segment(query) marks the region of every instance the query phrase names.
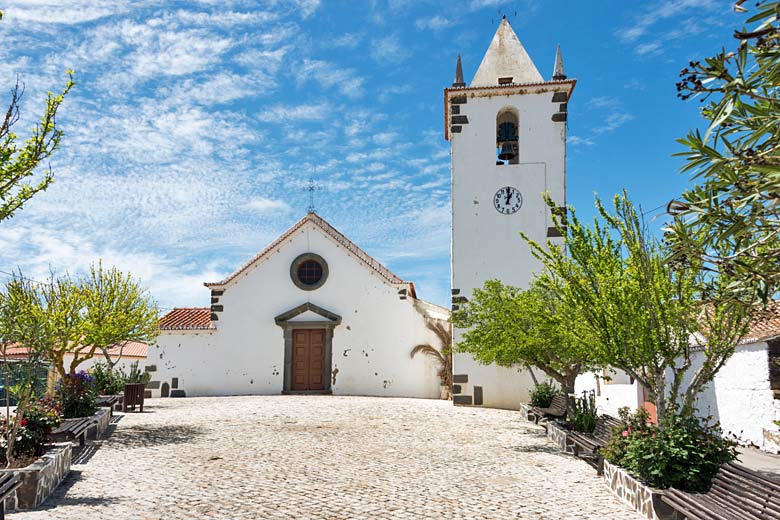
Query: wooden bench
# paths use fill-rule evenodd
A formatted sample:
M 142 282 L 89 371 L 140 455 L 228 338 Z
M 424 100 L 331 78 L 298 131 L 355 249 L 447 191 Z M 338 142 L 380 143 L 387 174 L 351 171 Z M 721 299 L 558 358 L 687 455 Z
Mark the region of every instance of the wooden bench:
M 113 412 L 116 404 L 119 400 L 120 396 L 118 395 L 103 395 L 99 396 L 98 395 L 97 404 L 98 407 L 109 407 L 109 417 L 113 417 Z
M 119 399 L 119 395 L 100 395 L 97 400 L 97 407 L 106 407 L 113 408 Z
M 672 489 L 665 490 L 661 500 L 690 520 L 767 520 L 780 518 L 780 483 L 769 479 L 738 464 L 730 463 L 722 466 L 714 478 L 710 490 L 705 493 L 690 493 Z
M 529 413 L 534 416 L 534 423 L 538 423 L 541 418 L 562 418 L 566 416 L 567 410 L 567 401 L 566 396 L 559 394 L 553 397 L 550 406 L 542 408 L 538 407 L 533 407 L 529 409 Z
M 573 453 L 576 456 L 580 456 L 581 449 L 588 451 L 588 456 L 596 460 L 597 474 L 601 475 L 603 472 L 603 457 L 601 451 L 608 443 L 615 429 L 621 427 L 622 423 L 618 419 L 605 414 L 598 418 L 593 432 L 589 434 L 587 433 L 572 431 L 567 434 L 567 443 L 572 443 Z
M 83 447 L 85 445 L 86 437 L 92 427 L 97 428 L 97 423 L 95 417 L 83 417 L 79 418 L 64 419 L 58 428 L 54 429 L 49 435 L 49 439 L 53 442 L 72 441 L 78 440 L 79 445 Z
M 0 520 L 4 520 L 5 516 L 5 501 L 21 484 L 20 476 L 15 472 L 8 471 L 0 473 Z

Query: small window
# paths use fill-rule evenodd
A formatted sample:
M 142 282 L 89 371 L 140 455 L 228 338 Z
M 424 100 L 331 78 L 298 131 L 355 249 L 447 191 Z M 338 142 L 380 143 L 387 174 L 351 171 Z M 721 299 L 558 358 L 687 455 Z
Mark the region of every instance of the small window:
M 328 265 L 322 257 L 313 253 L 305 253 L 297 257 L 292 263 L 290 269 L 290 275 L 293 282 L 299 289 L 310 291 L 320 287 L 326 282 L 328 274 Z
M 323 272 L 321 264 L 315 260 L 307 260 L 299 265 L 298 270 L 298 278 L 304 285 L 313 285 L 317 283 L 321 280 Z
M 518 117 L 515 109 L 507 108 L 499 112 L 496 119 L 496 165 L 513 164 L 519 164 L 519 152 Z

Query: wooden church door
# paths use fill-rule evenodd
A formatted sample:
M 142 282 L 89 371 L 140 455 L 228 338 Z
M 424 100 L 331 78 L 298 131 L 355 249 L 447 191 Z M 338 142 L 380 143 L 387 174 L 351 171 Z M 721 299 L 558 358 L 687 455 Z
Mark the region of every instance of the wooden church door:
M 293 331 L 292 379 L 291 390 L 296 391 L 316 391 L 325 389 L 324 379 L 325 357 L 325 329 L 299 329 Z

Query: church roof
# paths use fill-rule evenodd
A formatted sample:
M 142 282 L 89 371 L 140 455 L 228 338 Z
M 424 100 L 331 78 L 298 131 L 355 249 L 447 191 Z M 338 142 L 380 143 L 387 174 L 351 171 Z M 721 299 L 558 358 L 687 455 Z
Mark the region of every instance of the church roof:
M 159 319 L 158 326 L 160 330 L 205 330 L 213 328 L 211 321 L 211 313 L 209 308 L 175 308 Z
M 369 255 L 318 215 L 314 212 L 310 212 L 258 254 L 235 272 L 219 282 L 203 283 L 208 287 L 220 287 L 226 285 L 260 261 L 275 250 L 292 235 L 308 223 L 316 225 L 329 237 L 345 248 L 355 257 L 391 284 L 402 284 L 406 283 L 378 261 Z
M 505 17 L 501 22 L 481 63 L 470 85 L 471 88 L 480 87 L 494 86 L 499 84 L 499 78 L 513 78 L 508 82 L 516 84 L 545 82 Z

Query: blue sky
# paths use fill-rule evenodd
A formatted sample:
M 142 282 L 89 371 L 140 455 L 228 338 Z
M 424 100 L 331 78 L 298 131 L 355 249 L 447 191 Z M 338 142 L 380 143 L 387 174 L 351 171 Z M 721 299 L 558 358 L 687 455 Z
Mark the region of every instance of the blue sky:
M 18 72 L 26 86 L 20 135 L 40 112 L 45 91 L 62 87 L 66 68 L 75 69 L 77 83 L 58 120 L 66 134 L 51 164 L 57 181 L 10 220 L 0 223 L 0 270 L 20 269 L 33 278 L 46 276 L 50 270 L 77 272 L 100 258 L 142 278 L 162 307 L 208 305 L 204 281 L 216 281 L 234 270 L 305 214 L 309 199 L 304 189 L 310 176 L 324 188 L 316 196 L 317 213 L 404 279 L 415 281 L 420 298 L 447 305 L 449 298 L 449 146 L 443 138 L 442 89 L 452 83 L 456 54 L 461 51 L 467 83 L 474 74 L 504 12 L 544 77 L 551 77 L 556 45 L 561 44 L 567 74 L 579 80 L 569 107 L 568 200 L 584 218 L 592 214 L 593 192 L 607 198 L 624 188 L 649 212 L 683 191 L 689 179 L 679 175 L 676 138 L 702 124 L 695 101 L 679 102 L 674 88 L 678 72 L 687 62 L 732 46 L 731 31 L 742 23 L 729 1 L 697 0 L 562 2 L 471 0 L 281 1 L 202 0 L 189 2 L 89 0 L 14 0 L 6 5 L 0 28 L 0 92 L 8 93 Z

